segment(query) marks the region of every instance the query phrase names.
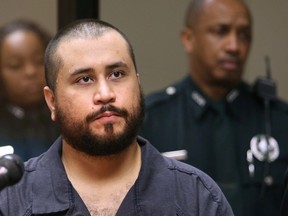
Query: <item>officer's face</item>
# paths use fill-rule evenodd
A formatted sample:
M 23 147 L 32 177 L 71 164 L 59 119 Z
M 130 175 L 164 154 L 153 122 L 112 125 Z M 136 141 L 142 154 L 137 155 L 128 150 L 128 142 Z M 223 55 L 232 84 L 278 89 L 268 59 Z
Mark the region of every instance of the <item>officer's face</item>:
M 36 106 L 43 101 L 43 88 L 45 85 L 44 64 L 43 60 L 44 56 L 44 47 L 42 43 L 35 33 L 28 31 L 24 31 L 16 31 L 6 36 L 1 45 L 0 55 L 1 59 L 0 63 L 1 67 L 0 71 L 6 99 L 11 103 L 26 108 L 30 108 Z
M 143 114 L 143 100 L 139 83 L 138 76 L 129 53 L 127 44 L 123 38 L 117 33 L 113 31 L 108 31 L 96 39 L 72 39 L 68 41 L 61 42 L 57 52 L 63 63 L 57 77 L 55 93 L 46 87 L 44 91 L 46 100 L 52 113 L 52 118 L 59 123 L 64 138 L 64 142 L 89 155 L 109 155 L 119 153 L 134 141 L 142 120 Z
M 227 85 L 232 86 L 236 84 L 240 81 L 249 50 L 251 41 L 251 23 L 249 13 L 245 7 L 239 1 L 229 0 L 214 0 L 206 2 L 198 19 L 196 25 L 185 30 L 189 37 L 190 49 L 186 47 L 191 60 L 190 62 L 192 69 L 195 73 L 196 79 L 207 83 L 218 85 Z

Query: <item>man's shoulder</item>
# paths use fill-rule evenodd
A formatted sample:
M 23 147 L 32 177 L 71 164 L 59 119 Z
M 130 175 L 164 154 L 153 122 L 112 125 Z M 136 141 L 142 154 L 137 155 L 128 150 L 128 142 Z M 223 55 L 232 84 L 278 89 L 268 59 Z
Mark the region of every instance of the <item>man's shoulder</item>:
M 51 155 L 51 149 L 54 148 L 55 150 L 55 145 L 52 145 L 47 151 L 36 157 L 31 158 L 24 162 L 24 172 L 22 177 L 18 183 L 14 186 L 12 187 L 8 187 L 9 191 L 13 191 L 14 190 L 18 192 L 28 191 L 26 189 L 30 187 L 36 182 L 43 182 L 47 180 L 43 174 L 44 173 L 48 173 L 52 170 L 57 168 L 56 160 L 56 156 L 53 155 L 53 151 Z M 50 159 L 53 158 L 53 160 Z
M 283 100 L 284 99 L 277 98 L 274 102 L 273 100 L 273 105 L 274 109 L 276 109 L 284 114 L 288 115 L 288 105 L 287 101 Z
M 169 104 L 174 102 L 182 94 L 184 86 L 184 80 L 180 80 L 167 86 L 164 88 L 157 91 L 151 93 L 146 96 L 145 101 L 147 109 L 149 109 L 164 105 L 165 104 Z
M 10 187 L 4 188 L 0 193 L 0 211 L 14 213 L 11 215 L 19 215 L 32 210 L 32 202 L 33 204 L 33 211 L 39 211 L 44 212 L 43 209 L 52 212 L 56 205 L 60 208 L 66 208 L 67 206 L 62 200 L 66 202 L 66 198 L 69 193 L 69 188 L 65 187 L 67 180 L 64 169 L 61 165 L 61 160 L 60 155 L 56 155 L 62 138 L 60 136 L 49 149 L 41 155 L 30 159 L 24 163 L 25 170 L 21 180 L 16 184 Z M 61 205 L 56 199 L 62 199 Z
M 206 178 L 210 179 L 210 177 L 204 173 L 204 172 L 193 166 L 189 164 L 183 162 L 179 160 L 176 160 L 175 156 L 170 156 L 174 153 L 168 154 L 162 154 L 155 148 L 153 144 L 152 144 L 146 139 L 138 135 L 137 140 L 139 144 L 146 150 L 142 152 L 144 159 L 144 164 L 146 164 L 146 161 L 155 161 L 155 165 L 152 170 L 167 170 L 168 173 L 174 172 L 177 175 L 182 175 L 188 177 L 186 178 L 190 178 L 194 176 Z M 184 151 L 176 155 L 184 155 L 185 153 Z
M 221 206 L 221 211 L 225 212 L 228 215 L 233 215 L 229 205 L 223 193 L 219 187 L 216 183 L 211 177 L 201 170 L 191 165 L 172 159 L 164 157 L 168 165 L 168 169 L 173 173 L 174 179 L 177 184 L 173 186 L 180 191 L 189 191 L 195 195 L 193 196 L 198 196 L 199 204 L 201 207 L 205 203 L 210 202 L 211 205 Z M 188 197 L 190 197 L 191 193 L 188 193 Z M 179 196 L 183 196 L 182 192 Z M 175 191 L 177 197 L 178 193 Z
M 174 191 L 175 187 L 184 189 L 187 191 L 194 191 L 196 188 L 198 192 L 202 191 L 202 192 L 206 191 L 212 196 L 223 196 L 221 191 L 213 179 L 204 172 L 197 168 L 191 165 L 172 158 L 159 153 L 159 151 L 147 140 L 141 137 L 138 137 L 138 142 L 146 144 L 144 154 L 144 166 L 150 170 L 150 166 L 146 166 L 148 161 L 154 161 L 153 170 L 149 171 L 150 175 L 157 173 L 155 183 L 160 181 L 167 185 L 176 184 L 170 189 Z M 161 171 L 161 176 L 157 175 Z M 197 194 L 200 196 L 202 194 Z
M 3 210 L 3 214 L 7 212 L 13 212 L 13 215 L 20 215 L 20 211 L 22 215 L 23 211 L 27 211 L 31 210 L 31 206 L 32 192 L 34 189 L 32 186 L 34 181 L 36 181 L 42 178 L 42 176 L 36 175 L 34 171 L 37 166 L 37 165 L 39 158 L 33 158 L 26 162 L 25 161 L 25 166 L 23 175 L 19 182 L 11 186 L 7 187 L 0 191 L 0 208 L 2 212 Z
M 243 96 L 242 98 L 245 100 L 250 101 L 256 102 L 258 104 L 264 104 L 264 96 L 258 95 L 260 94 L 255 91 L 255 86 L 254 86 L 243 81 L 240 86 L 240 90 Z M 288 114 L 288 102 L 282 98 L 281 98 L 276 95 L 274 98 L 269 98 L 269 101 L 271 108 L 273 111 L 277 111 L 284 114 Z
M 10 190 L 11 188 L 11 192 L 14 189 L 19 192 L 20 191 L 19 188 L 27 188 L 31 186 L 32 182 L 37 181 L 42 178 L 42 176 L 37 174 L 36 172 L 43 170 L 40 164 L 40 167 L 39 164 L 42 160 L 43 157 L 45 153 L 37 157 L 31 158 L 27 161 L 24 162 L 24 171 L 22 177 L 19 182 L 14 186 L 16 187 L 9 187 Z M 36 179 L 35 176 L 38 176 Z M 24 189 L 23 191 L 25 191 Z
M 185 176 L 188 178 L 192 178 L 205 182 L 210 182 L 214 184 L 214 182 L 211 178 L 211 177 L 201 170 L 189 164 L 164 156 L 164 160 L 166 161 L 169 170 L 175 172 L 176 174 L 184 177 Z

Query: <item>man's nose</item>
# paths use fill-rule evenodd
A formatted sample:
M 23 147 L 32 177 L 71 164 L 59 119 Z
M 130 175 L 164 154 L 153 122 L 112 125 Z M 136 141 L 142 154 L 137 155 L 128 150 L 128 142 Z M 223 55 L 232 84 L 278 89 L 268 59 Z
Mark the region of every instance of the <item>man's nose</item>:
M 240 48 L 240 42 L 236 33 L 232 32 L 227 36 L 227 38 L 226 42 L 225 47 L 228 52 L 234 53 L 238 53 Z
M 115 92 L 112 87 L 107 80 L 101 80 L 103 81 L 99 81 L 97 85 L 96 90 L 94 97 L 94 103 L 97 104 L 107 104 L 115 101 L 116 97 Z

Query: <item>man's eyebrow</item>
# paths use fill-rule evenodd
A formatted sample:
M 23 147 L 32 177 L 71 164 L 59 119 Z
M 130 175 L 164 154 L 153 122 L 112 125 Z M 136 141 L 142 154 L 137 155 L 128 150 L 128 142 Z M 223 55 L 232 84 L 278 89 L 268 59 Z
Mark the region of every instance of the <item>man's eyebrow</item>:
M 93 71 L 93 68 L 89 67 L 85 67 L 81 68 L 78 68 L 72 71 L 71 76 L 73 76 L 89 72 L 89 71 Z
M 106 69 L 112 69 L 120 67 L 124 67 L 128 68 L 128 65 L 125 63 L 121 61 L 117 62 L 110 64 L 106 66 Z
M 91 67 L 81 67 L 76 69 L 71 72 L 71 76 L 79 75 L 80 74 L 86 73 L 94 71 L 95 70 Z M 124 67 L 128 68 L 128 65 L 125 63 L 120 61 L 118 62 L 112 63 L 107 65 L 105 68 L 109 70 L 120 67 Z

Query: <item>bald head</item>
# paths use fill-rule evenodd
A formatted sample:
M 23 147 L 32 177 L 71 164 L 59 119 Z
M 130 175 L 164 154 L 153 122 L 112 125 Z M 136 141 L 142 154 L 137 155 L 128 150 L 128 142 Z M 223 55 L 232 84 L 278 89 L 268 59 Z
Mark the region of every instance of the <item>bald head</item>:
M 198 19 L 202 12 L 204 7 L 209 4 L 213 4 L 218 2 L 224 4 L 225 4 L 225 2 L 229 3 L 234 2 L 237 4 L 241 4 L 247 11 L 250 17 L 250 21 L 251 19 L 251 14 L 248 7 L 244 1 L 242 0 L 192 0 L 187 7 L 184 19 L 184 26 L 189 27 L 193 27 L 198 23 Z

